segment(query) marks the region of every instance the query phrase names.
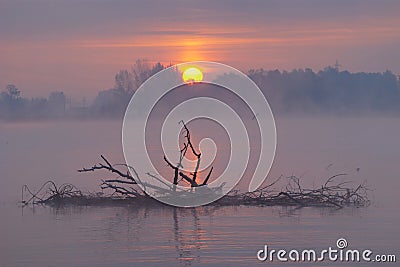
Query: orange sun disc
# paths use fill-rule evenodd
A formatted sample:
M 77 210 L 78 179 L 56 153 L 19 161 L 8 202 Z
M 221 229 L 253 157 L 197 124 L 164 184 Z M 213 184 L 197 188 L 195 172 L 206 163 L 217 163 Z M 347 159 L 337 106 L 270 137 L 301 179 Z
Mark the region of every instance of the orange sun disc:
M 183 72 L 182 77 L 183 81 L 186 83 L 190 83 L 201 82 L 203 79 L 203 73 L 198 68 L 194 67 L 190 67 Z

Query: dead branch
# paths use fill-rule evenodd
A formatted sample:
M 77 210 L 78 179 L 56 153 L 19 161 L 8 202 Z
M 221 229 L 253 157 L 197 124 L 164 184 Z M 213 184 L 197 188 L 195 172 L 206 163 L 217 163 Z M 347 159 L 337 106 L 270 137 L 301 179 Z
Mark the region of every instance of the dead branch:
M 212 166 L 207 176 L 203 182 L 202 185 L 207 185 L 209 179 L 212 173 L 213 169 L 213 168 Z
M 73 185 L 68 183 L 60 185 L 59 187 L 52 181 L 46 181 L 36 192 L 32 192 L 26 184 L 22 188 L 22 197 L 21 204 L 25 206 L 29 204 L 44 204 L 53 201 L 61 201 L 62 199 L 74 197 L 83 195 L 82 192 Z M 29 196 L 27 200 L 25 200 L 25 195 Z
M 126 165 L 127 164 L 118 164 L 112 165 L 102 154 L 101 157 L 105 164 L 101 163 L 96 164 L 90 168 L 83 168 L 77 171 L 80 172 L 92 172 L 98 170 L 106 170 L 112 173 L 116 173 L 121 179 L 108 179 L 102 180 L 102 184 L 100 185 L 102 189 L 111 189 L 116 193 L 127 197 L 130 196 L 139 196 L 137 190 L 132 187 L 128 188 L 128 189 L 122 186 L 127 185 L 136 185 L 137 183 L 131 174 L 132 171 L 139 180 L 138 175 L 134 168 Z M 118 166 L 122 166 L 126 168 L 126 173 L 125 173 L 115 167 Z
M 174 185 L 178 185 L 178 179 L 179 167 L 181 166 L 182 156 L 180 158 L 180 160 L 178 164 L 177 165 L 177 166 L 172 165 L 172 163 L 168 160 L 166 156 L 164 154 L 164 161 L 166 161 L 169 167 L 170 166 L 173 170 L 174 168 L 174 176 L 173 183 Z M 182 149 L 181 151 L 181 155 L 182 155 Z
M 99 163 L 90 168 L 83 168 L 78 170 L 78 172 L 92 172 L 96 170 L 99 170 L 104 169 L 110 171 L 110 172 L 118 174 L 118 175 L 131 181 L 134 183 L 136 183 L 136 182 L 130 173 L 130 170 L 134 168 L 131 167 L 127 167 L 127 171 L 126 173 L 122 173 L 121 171 L 117 169 L 112 165 L 110 163 L 102 154 L 101 157 L 104 161 L 106 164 L 105 166 L 103 163 Z M 117 164 L 120 165 L 122 164 Z
M 192 179 L 195 183 L 197 176 L 198 170 L 200 165 L 201 157 L 201 153 L 196 151 L 191 141 L 190 134 L 190 132 L 188 128 L 183 120 L 180 121 L 180 122 L 183 126 L 185 131 L 184 132 L 185 137 L 187 141 L 185 147 L 189 146 L 190 147 L 193 154 L 197 157 L 197 161 L 195 169 L 192 176 Z
M 185 181 L 190 184 L 191 187 L 196 187 L 200 186 L 200 184 L 196 181 L 200 166 L 201 158 L 201 153 L 196 151 L 191 140 L 191 136 L 190 131 L 187 126 L 182 119 L 179 123 L 183 125 L 183 135 L 185 139 L 183 143 L 182 148 L 180 148 L 180 153 L 179 162 L 175 165 L 171 163 L 164 154 L 164 160 L 170 168 L 174 169 L 174 173 L 173 184 L 178 185 L 181 180 Z M 192 154 L 196 156 L 197 160 L 195 168 L 193 172 L 189 172 L 189 174 L 185 174 L 183 170 L 184 168 L 182 164 L 183 159 L 185 156 L 189 148 Z M 213 168 L 211 168 L 207 176 L 201 185 L 206 185 L 210 178 Z M 180 180 L 178 179 L 179 175 L 182 179 Z
M 190 183 L 191 187 L 198 187 L 199 185 L 194 180 L 183 173 L 184 172 L 179 172 L 179 175 L 185 180 Z

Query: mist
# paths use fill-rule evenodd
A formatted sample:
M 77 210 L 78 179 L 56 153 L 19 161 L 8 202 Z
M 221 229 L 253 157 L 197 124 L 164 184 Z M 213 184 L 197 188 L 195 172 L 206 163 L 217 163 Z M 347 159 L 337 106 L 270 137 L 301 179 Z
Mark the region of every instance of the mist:
M 375 73 L 368 73 L 362 72 L 354 73 L 344 70 L 339 70 L 338 66 L 329 66 L 317 72 L 308 68 L 289 71 L 254 69 L 248 70 L 248 75 L 260 88 L 276 115 L 326 115 L 353 116 L 380 115 L 391 116 L 400 114 L 400 79 L 390 71 Z M 63 91 L 53 91 L 48 97 L 24 98 L 23 90 L 12 84 L 7 85 L 3 90 L 0 96 L 0 120 L 13 121 L 23 120 L 64 119 L 81 119 L 122 118 L 130 99 L 141 84 L 153 75 L 167 67 L 160 63 L 152 65 L 143 60 L 137 60 L 132 66 L 130 70 L 120 70 L 114 77 L 114 87 L 106 90 L 100 90 L 94 99 L 73 100 Z M 234 102 L 230 101 L 231 105 L 239 104 Z M 190 89 L 195 92 L 194 88 Z

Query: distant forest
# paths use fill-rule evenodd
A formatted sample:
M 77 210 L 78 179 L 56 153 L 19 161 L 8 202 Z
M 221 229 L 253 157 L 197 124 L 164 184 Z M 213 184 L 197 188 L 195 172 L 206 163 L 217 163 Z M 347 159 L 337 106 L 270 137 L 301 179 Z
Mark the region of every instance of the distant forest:
M 289 71 L 255 69 L 248 72 L 248 76 L 260 87 L 269 102 L 274 113 L 279 114 L 363 114 L 367 113 L 400 114 L 400 78 L 388 71 L 380 73 L 351 73 L 347 71 L 341 71 L 337 68 L 329 66 L 322 70 L 315 72 L 308 68 Z M 130 70 L 121 70 L 115 76 L 115 86 L 107 90 L 100 91 L 91 103 L 82 105 L 72 105 L 64 92 L 57 91 L 50 93 L 49 97 L 31 98 L 25 98 L 20 90 L 16 85 L 10 84 L 0 93 L 0 120 L 16 120 L 74 118 L 94 118 L 117 117 L 122 116 L 131 97 L 143 82 L 151 76 L 167 67 L 160 63 L 149 65 L 145 61 L 137 60 Z

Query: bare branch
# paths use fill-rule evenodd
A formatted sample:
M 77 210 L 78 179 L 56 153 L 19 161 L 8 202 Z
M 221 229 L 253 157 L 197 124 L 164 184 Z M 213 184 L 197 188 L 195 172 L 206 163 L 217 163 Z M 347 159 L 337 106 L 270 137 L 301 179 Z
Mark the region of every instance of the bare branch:
M 200 151 L 198 154 L 194 148 L 190 138 L 190 132 L 185 123 L 182 119 L 180 122 L 181 123 L 182 123 L 185 130 L 185 132 L 184 133 L 187 140 L 187 144 L 191 149 L 192 152 L 198 159 L 201 155 Z
M 189 177 L 183 173 L 181 172 L 179 172 L 179 175 L 184 179 L 191 184 L 192 187 L 198 187 L 199 185 Z
M 202 185 L 207 185 L 209 179 L 213 170 L 213 168 L 212 166 L 206 178 L 203 182 Z
M 105 161 L 106 165 L 105 165 L 101 163 L 97 164 L 90 168 L 83 168 L 78 170 L 78 172 L 92 172 L 96 170 L 99 170 L 104 169 L 110 171 L 110 172 L 118 174 L 118 175 L 131 181 L 134 183 L 137 183 L 131 175 L 129 169 L 131 168 L 128 168 L 128 170 L 126 174 L 121 172 L 121 171 L 113 167 L 107 159 L 102 155 L 101 154 L 101 158 Z

